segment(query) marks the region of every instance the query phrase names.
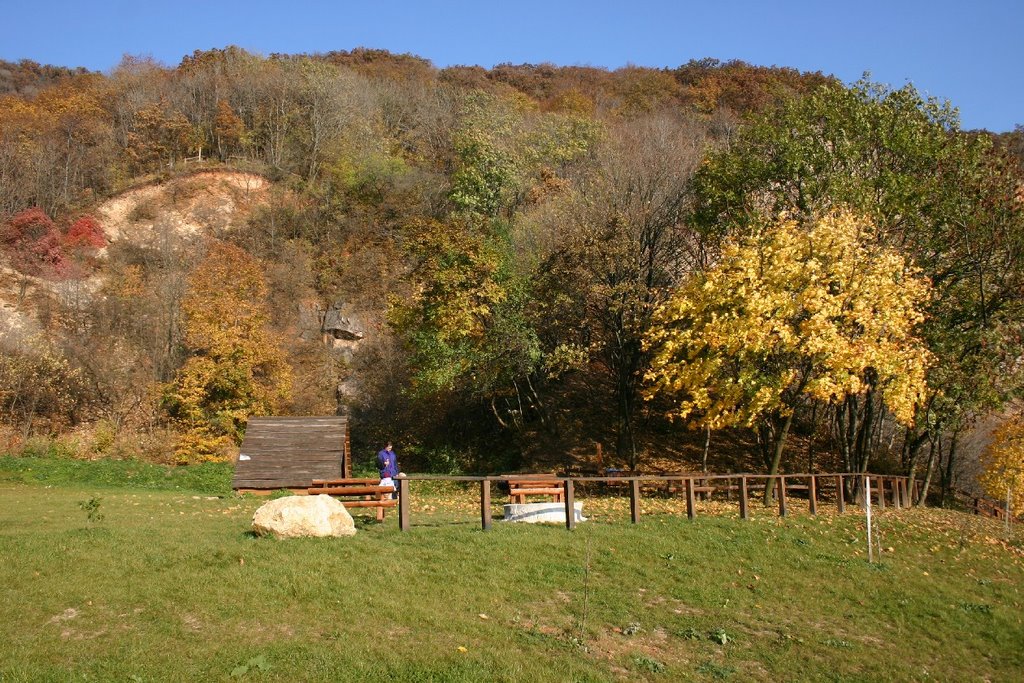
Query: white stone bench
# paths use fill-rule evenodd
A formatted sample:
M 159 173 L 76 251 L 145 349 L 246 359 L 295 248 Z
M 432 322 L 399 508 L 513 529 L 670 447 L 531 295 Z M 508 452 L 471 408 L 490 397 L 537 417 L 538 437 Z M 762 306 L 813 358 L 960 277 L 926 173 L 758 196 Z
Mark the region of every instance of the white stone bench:
M 561 502 L 556 503 L 550 502 L 542 503 L 517 503 L 504 505 L 504 521 L 509 522 L 534 523 L 549 523 L 566 524 L 565 504 Z M 574 517 L 576 522 L 587 521 L 582 512 L 583 502 L 574 502 Z

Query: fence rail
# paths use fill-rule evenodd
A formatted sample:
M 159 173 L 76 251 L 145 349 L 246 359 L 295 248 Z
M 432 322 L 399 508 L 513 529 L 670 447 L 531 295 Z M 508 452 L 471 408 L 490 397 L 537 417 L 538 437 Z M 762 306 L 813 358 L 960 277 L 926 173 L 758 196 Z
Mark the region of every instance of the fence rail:
M 566 528 L 572 530 L 575 526 L 574 504 L 576 488 L 579 483 L 614 483 L 627 485 L 630 502 L 630 521 L 637 524 L 642 514 L 642 499 L 641 484 L 647 482 L 682 483 L 686 501 L 687 517 L 693 519 L 696 515 L 696 492 L 722 488 L 728 492 L 737 491 L 739 512 L 742 519 L 750 519 L 750 493 L 773 488 L 779 516 L 787 516 L 787 495 L 794 491 L 806 491 L 810 514 L 817 514 L 821 490 L 834 489 L 838 513 L 844 513 L 847 505 L 846 488 L 849 482 L 853 482 L 857 505 L 863 505 L 864 490 L 870 490 L 874 501 L 883 509 L 889 504 L 895 508 L 909 507 L 917 492 L 917 483 L 904 476 L 878 475 L 859 473 L 786 474 L 774 475 L 745 473 L 723 474 L 680 473 L 675 474 L 608 476 L 507 475 L 479 476 L 411 475 L 397 478 L 399 497 L 399 528 L 404 532 L 410 528 L 411 483 L 417 481 L 478 482 L 480 487 L 481 528 L 488 531 L 492 526 L 491 499 L 491 484 L 513 480 L 542 478 L 547 481 L 559 481 L 563 489 L 562 497 L 566 513 Z M 708 482 L 728 481 L 727 487 L 709 486 Z M 871 479 L 871 488 L 864 486 L 866 477 Z
M 973 511 L 974 514 L 993 518 L 1001 520 L 1005 520 L 1009 512 L 1008 512 L 1006 503 L 1000 502 L 987 498 L 968 493 L 958 489 L 953 489 L 953 495 L 955 499 Z M 1012 520 L 1020 521 L 1024 521 L 1024 516 L 1010 515 Z

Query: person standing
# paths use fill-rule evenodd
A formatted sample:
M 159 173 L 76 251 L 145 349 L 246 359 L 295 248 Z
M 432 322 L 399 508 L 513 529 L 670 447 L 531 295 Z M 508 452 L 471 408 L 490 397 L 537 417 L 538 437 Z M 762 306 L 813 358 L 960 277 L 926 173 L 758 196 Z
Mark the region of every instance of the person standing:
M 394 478 L 399 475 L 399 470 L 397 461 L 397 457 L 393 450 L 392 443 L 388 442 L 383 450 L 378 452 L 377 457 L 377 461 L 380 477 L 381 477 L 380 486 L 389 486 L 396 488 Z

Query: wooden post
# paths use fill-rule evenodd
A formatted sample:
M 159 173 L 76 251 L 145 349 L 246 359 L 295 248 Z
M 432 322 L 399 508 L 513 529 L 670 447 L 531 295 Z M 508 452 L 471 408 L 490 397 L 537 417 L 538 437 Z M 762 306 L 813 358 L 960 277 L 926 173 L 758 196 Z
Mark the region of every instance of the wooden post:
M 866 508 L 867 541 L 868 549 L 868 555 L 869 563 L 873 563 L 872 529 L 871 506 L 871 501 L 870 478 L 866 475 L 863 480 L 864 484 L 864 497 Z
M 693 519 L 695 516 L 694 483 L 692 477 L 685 480 L 686 499 L 687 507 L 687 515 L 689 519 Z
M 885 477 L 878 477 L 878 489 L 879 509 L 884 510 L 886 506 L 885 497 Z
M 816 476 L 812 474 L 809 478 L 808 488 L 809 500 L 809 506 L 810 514 L 815 515 L 817 514 L 817 503 L 816 480 Z
M 892 487 L 892 491 L 893 499 L 892 498 L 893 507 L 897 510 L 901 508 L 900 481 L 897 477 L 891 480 Z
M 481 517 L 482 529 L 485 531 L 492 529 L 491 502 L 491 491 L 490 480 L 486 478 L 481 481 Z
M 845 513 L 845 494 L 842 474 L 836 476 L 837 484 L 836 482 L 837 490 L 837 505 L 839 513 Z
M 749 502 L 747 484 L 747 477 L 744 476 L 740 478 L 740 513 L 741 519 L 748 520 L 750 517 L 749 512 Z
M 1004 511 L 1005 527 L 1005 532 L 1009 538 L 1012 512 L 1012 490 L 1009 484 L 1007 486 L 1007 493 Z
M 574 491 L 572 479 L 567 478 L 564 482 L 564 498 L 566 517 L 566 526 L 567 530 L 574 530 L 575 526 Z
M 785 517 L 787 512 L 786 507 L 786 499 L 785 476 L 779 476 L 778 481 L 779 514 L 779 515 Z
M 409 482 L 407 478 L 402 477 L 398 479 L 399 498 L 398 511 L 398 519 L 400 531 L 407 531 L 409 528 Z
M 640 484 L 639 480 L 635 478 L 630 478 L 630 506 L 631 522 L 634 524 L 638 523 L 641 512 L 640 509 Z

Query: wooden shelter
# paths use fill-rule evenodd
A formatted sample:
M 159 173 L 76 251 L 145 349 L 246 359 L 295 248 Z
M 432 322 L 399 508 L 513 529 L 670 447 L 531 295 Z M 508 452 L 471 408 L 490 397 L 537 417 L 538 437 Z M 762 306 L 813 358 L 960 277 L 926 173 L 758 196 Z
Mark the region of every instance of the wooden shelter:
M 348 418 L 343 416 L 325 416 L 321 417 L 254 417 L 249 419 L 232 482 L 233 489 L 242 492 L 265 493 L 280 489 L 307 490 L 315 479 L 335 479 L 351 477 L 351 462 Z

